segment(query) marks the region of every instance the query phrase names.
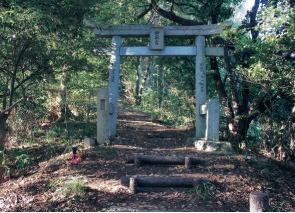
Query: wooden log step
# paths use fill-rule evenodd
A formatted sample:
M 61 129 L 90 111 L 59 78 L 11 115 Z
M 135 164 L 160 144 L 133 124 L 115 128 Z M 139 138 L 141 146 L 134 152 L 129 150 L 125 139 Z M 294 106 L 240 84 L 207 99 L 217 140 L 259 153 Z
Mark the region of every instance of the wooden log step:
M 209 182 L 206 180 L 187 177 L 171 176 L 141 176 L 135 175 L 137 176 L 127 176 L 122 178 L 121 180 L 121 184 L 126 186 L 127 185 L 132 193 L 144 192 L 163 191 L 168 191 L 166 190 L 161 190 L 164 188 L 176 188 L 181 190 L 185 190 L 186 189 L 191 188 L 199 184 L 205 182 Z
M 198 159 L 190 157 L 171 157 L 147 155 L 136 155 L 138 156 L 134 156 L 127 158 L 127 163 L 133 163 L 137 166 L 148 164 L 170 165 L 184 165 L 189 166 L 189 167 L 193 165 L 203 164 L 206 162 L 205 161 Z
M 201 182 L 206 180 L 200 179 L 196 179 L 188 177 L 170 176 L 146 176 L 138 175 L 132 176 L 128 175 L 121 178 L 121 185 L 125 186 L 130 187 L 130 182 L 131 182 L 135 179 L 136 179 L 136 183 L 138 187 L 177 187 L 190 188 L 194 186 L 195 184 L 199 184 Z
M 157 177 L 151 176 L 138 176 L 140 177 L 135 177 L 135 178 L 137 182 L 137 186 L 150 187 L 182 187 L 186 188 L 186 187 L 190 188 L 194 186 L 200 180 L 195 180 L 191 178 L 179 177 L 165 177 L 161 176 Z
M 162 192 L 187 192 L 192 189 L 190 188 L 186 188 L 180 187 L 174 188 L 176 187 L 136 187 L 134 192 L 132 193 L 144 193 L 159 192 L 159 193 Z

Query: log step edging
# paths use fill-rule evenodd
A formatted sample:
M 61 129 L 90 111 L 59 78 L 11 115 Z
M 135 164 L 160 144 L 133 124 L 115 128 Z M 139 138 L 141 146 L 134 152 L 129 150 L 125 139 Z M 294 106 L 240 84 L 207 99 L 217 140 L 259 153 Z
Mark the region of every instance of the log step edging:
M 136 155 L 138 156 L 134 156 L 127 158 L 126 164 L 133 164 L 137 167 L 139 167 L 143 165 L 165 165 L 169 166 L 176 165 L 183 165 L 188 169 L 195 165 L 205 164 L 206 161 L 191 157 L 165 157 L 161 156 L 145 155 Z
M 171 188 L 188 189 L 192 188 L 197 185 L 204 182 L 208 182 L 209 181 L 204 179 L 198 178 L 185 177 L 175 176 L 145 176 L 136 175 L 132 176 L 126 176 L 122 178 L 121 179 L 121 184 L 128 187 L 133 194 L 140 192 L 150 192 L 155 191 L 155 189 L 166 188 Z

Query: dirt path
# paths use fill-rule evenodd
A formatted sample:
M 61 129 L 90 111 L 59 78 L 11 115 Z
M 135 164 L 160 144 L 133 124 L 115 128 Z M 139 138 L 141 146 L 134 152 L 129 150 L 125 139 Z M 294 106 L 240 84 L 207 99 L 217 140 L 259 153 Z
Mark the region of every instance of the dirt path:
M 173 129 L 153 121 L 144 113 L 126 110 L 120 112 L 119 120 L 118 137 L 110 147 L 88 150 L 83 153 L 83 162 L 77 166 L 69 166 L 65 159 L 69 157 L 69 153 L 52 159 L 48 162 L 41 163 L 33 174 L 8 181 L 0 185 L 0 210 L 8 211 L 248 211 L 248 197 L 250 192 L 263 189 L 270 192 L 271 205 L 275 211 L 295 211 L 295 176 L 289 171 L 285 171 L 273 166 L 258 164 L 239 155 L 230 154 L 212 154 L 197 152 L 191 144 L 186 144 L 186 138 L 190 137 L 192 133 L 184 129 Z M 208 180 L 213 183 L 210 189 L 204 191 L 197 189 L 186 192 L 167 192 L 131 194 L 128 189 L 120 184 L 120 177 L 127 175 L 137 175 L 172 175 L 177 176 L 200 177 Z M 188 171 L 182 166 L 161 167 L 153 166 L 146 166 L 138 168 L 125 163 L 127 157 L 136 154 L 152 154 L 164 156 L 176 155 L 181 156 L 193 156 L 205 160 L 207 164 L 197 166 Z M 78 197 L 68 196 L 61 196 L 63 182 L 73 177 L 77 177 L 85 182 L 86 189 L 83 195 Z M 208 191 L 212 193 L 211 197 L 207 195 Z

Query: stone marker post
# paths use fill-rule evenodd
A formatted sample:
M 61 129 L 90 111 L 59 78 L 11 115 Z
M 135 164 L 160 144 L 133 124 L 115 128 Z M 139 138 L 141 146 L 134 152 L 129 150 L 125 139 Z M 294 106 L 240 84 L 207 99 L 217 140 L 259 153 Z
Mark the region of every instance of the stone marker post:
M 207 140 L 214 141 L 219 141 L 219 125 L 220 113 L 219 108 L 220 110 L 220 105 L 218 99 L 209 99 L 207 103 L 206 123 L 205 139 Z
M 106 88 L 100 88 L 98 89 L 97 98 L 97 143 L 100 145 L 102 145 L 109 140 L 109 113 L 108 94 L 108 89 Z
M 196 61 L 195 80 L 195 84 L 196 112 L 195 117 L 196 115 L 195 127 L 196 135 L 196 139 L 200 139 L 205 137 L 206 121 L 206 116 L 200 113 L 201 108 L 204 103 L 205 105 L 206 99 L 206 73 L 205 52 L 205 37 L 203 36 L 197 36 L 196 41 L 196 46 L 197 52 Z
M 120 50 L 122 42 L 122 40 L 120 36 L 113 36 L 112 43 L 112 47 L 110 63 L 109 80 L 109 125 L 110 137 L 115 137 L 116 133 L 116 129 L 118 113 L 118 108 L 119 88 L 120 64 Z

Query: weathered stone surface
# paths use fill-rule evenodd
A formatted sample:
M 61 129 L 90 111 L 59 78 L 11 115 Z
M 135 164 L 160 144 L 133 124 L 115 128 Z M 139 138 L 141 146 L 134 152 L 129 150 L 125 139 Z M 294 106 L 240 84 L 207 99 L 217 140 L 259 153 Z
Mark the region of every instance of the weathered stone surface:
M 195 73 L 195 95 L 196 99 L 195 100 L 196 104 L 195 123 L 195 131 L 196 129 L 195 136 L 196 138 L 200 139 L 205 137 L 206 121 L 206 116 L 200 114 L 201 108 L 206 102 L 207 97 L 206 78 L 206 70 L 205 49 L 205 37 L 203 36 L 198 36 L 196 39 L 195 43 L 197 50 L 196 62 Z
M 116 131 L 118 112 L 119 87 L 120 81 L 119 83 L 120 73 L 120 50 L 122 42 L 122 38 L 119 36 L 114 36 L 112 40 L 112 52 L 110 60 L 109 73 L 109 92 L 108 96 L 109 100 L 109 122 L 108 120 L 110 138 L 114 138 L 116 135 Z
M 164 28 L 162 27 L 152 27 L 150 33 L 150 42 L 149 46 L 151 50 L 163 50 L 164 48 Z
M 132 36 L 136 37 L 143 36 L 148 36 L 150 33 L 150 29 L 155 27 L 150 25 L 131 25 L 109 26 L 99 26 L 92 22 L 86 19 L 83 20 L 85 25 L 93 30 L 97 36 L 101 37 L 124 36 L 128 36 L 128 37 Z M 165 32 L 165 36 L 173 37 L 178 36 L 188 37 L 200 35 L 209 35 L 222 33 L 225 26 L 221 26 L 220 24 L 213 24 L 209 25 L 205 25 L 185 26 L 167 26 L 163 27 Z
M 98 145 L 97 140 L 94 138 L 85 138 L 84 140 L 84 144 L 85 148 L 88 148 Z
M 106 88 L 100 88 L 99 90 L 98 88 L 97 105 L 97 116 L 98 114 L 97 123 L 97 140 L 98 144 L 102 145 L 106 143 L 109 139 L 109 104 L 108 89 Z
M 232 148 L 230 143 L 229 142 L 211 141 L 210 141 L 203 139 L 199 140 L 197 140 L 195 141 L 195 145 L 196 149 L 200 151 L 213 152 L 228 152 L 232 151 Z
M 196 56 L 197 54 L 197 47 L 195 46 L 167 46 L 162 50 L 152 50 L 148 47 L 143 46 L 133 47 L 129 47 L 121 47 L 120 50 L 120 55 L 123 56 Z M 223 56 L 224 54 L 224 48 L 222 47 L 205 47 L 205 55 L 208 56 Z M 107 49 L 104 50 L 105 54 L 110 55 L 111 55 L 111 51 Z
M 209 99 L 207 105 L 207 110 L 206 123 L 206 127 L 205 136 L 206 140 L 211 141 L 219 141 L 219 129 L 220 109 L 220 105 L 218 99 Z

